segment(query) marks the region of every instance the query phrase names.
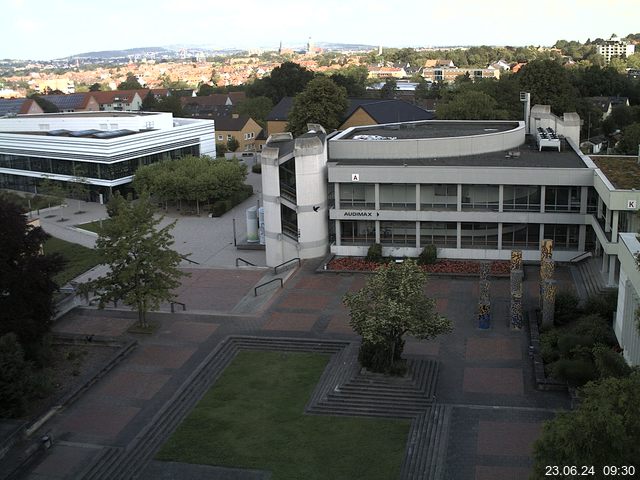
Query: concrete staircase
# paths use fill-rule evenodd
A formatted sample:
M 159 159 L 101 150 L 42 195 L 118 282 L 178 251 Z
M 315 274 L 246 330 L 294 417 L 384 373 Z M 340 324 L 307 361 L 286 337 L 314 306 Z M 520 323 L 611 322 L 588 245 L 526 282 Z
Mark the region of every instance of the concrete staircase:
M 334 375 L 329 379 L 321 379 L 318 389 L 323 392 L 313 397 L 307 408 L 307 413 L 334 415 L 403 418 L 413 418 L 429 409 L 435 398 L 435 391 L 438 374 L 438 362 L 426 360 L 410 360 L 408 364 L 408 374 L 404 377 L 390 377 L 380 374 L 359 371 L 356 359 L 355 368 L 348 366 L 352 377 L 337 379 Z
M 240 337 L 229 337 L 219 344 L 196 369 L 163 407 L 156 414 L 147 425 L 126 448 L 116 447 L 105 447 L 98 456 L 77 478 L 88 480 L 98 480 L 127 479 L 136 478 L 169 436 L 219 377 L 235 356 L 239 350 L 270 350 L 288 352 L 314 352 L 332 354 L 341 351 L 347 346 L 349 342 L 278 338 Z
M 412 423 L 400 478 L 404 480 L 439 480 L 443 478 L 444 470 L 446 461 L 447 443 L 449 432 L 452 407 L 448 405 L 435 404 L 427 411 L 417 416 Z
M 600 271 L 600 265 L 601 259 L 597 258 L 590 258 L 579 263 L 574 266 L 574 277 L 581 285 L 583 287 L 581 296 L 584 296 L 584 299 L 601 295 L 607 291 L 611 290 L 611 288 L 607 287 L 604 276 Z

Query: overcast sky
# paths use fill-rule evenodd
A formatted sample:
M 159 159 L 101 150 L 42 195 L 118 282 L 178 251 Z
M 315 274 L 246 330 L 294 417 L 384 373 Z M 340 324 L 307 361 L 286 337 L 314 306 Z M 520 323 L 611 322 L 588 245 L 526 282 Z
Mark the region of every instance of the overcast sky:
M 560 39 L 584 41 L 588 38 L 607 37 L 614 33 L 620 36 L 640 32 L 640 0 L 402 0 L 398 1 L 328 0 L 315 1 L 293 0 L 157 0 L 153 1 L 109 0 L 105 1 L 69 0 L 0 0 L 0 58 L 47 59 L 64 57 L 83 52 L 181 44 L 200 44 L 223 48 L 276 48 L 281 40 L 284 46 L 302 46 L 310 36 L 314 42 L 356 43 L 393 47 L 410 46 L 481 45 L 551 45 Z

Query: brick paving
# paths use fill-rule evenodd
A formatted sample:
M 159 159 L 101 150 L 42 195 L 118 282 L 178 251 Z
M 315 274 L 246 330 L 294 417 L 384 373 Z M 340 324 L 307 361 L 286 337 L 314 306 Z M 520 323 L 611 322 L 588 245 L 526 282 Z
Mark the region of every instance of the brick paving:
M 246 316 L 226 315 L 246 296 L 250 294 L 265 272 L 252 270 L 217 269 L 211 271 L 196 269 L 180 288 L 181 301 L 188 300 L 188 312 L 151 314 L 150 318 L 162 324 L 155 334 L 134 336 L 141 343 L 132 354 L 73 405 L 52 419 L 46 427 L 58 438 L 69 442 L 56 445 L 32 471 L 30 477 L 37 480 L 75 478 L 81 468 L 105 446 L 126 446 L 133 440 L 194 370 L 226 335 L 237 333 L 258 336 L 293 336 L 303 338 L 333 338 L 357 340 L 349 326 L 347 309 L 341 303 L 343 293 L 361 288 L 369 277 L 365 274 L 314 273 L 317 262 L 306 262 L 264 308 Z M 452 334 L 428 341 L 406 338 L 405 354 L 409 357 L 437 360 L 441 363 L 435 401 L 452 407 L 444 478 L 456 480 L 526 478 L 531 466 L 531 445 L 539 434 L 542 422 L 552 417 L 555 410 L 569 406 L 566 394 L 536 391 L 533 384 L 531 361 L 526 353 L 528 342 L 526 332 L 512 332 L 508 324 L 508 279 L 491 279 L 492 323 L 489 331 L 477 329 L 478 278 L 448 278 L 431 276 L 425 291 L 436 300 L 438 311 L 452 320 L 455 329 Z M 65 316 L 56 326 L 55 330 L 83 334 L 124 335 L 128 326 L 135 322 L 135 315 L 125 311 L 96 311 L 78 310 Z M 525 299 L 527 308 L 537 303 L 537 269 L 526 267 Z M 562 287 L 571 286 L 569 273 L 557 268 Z

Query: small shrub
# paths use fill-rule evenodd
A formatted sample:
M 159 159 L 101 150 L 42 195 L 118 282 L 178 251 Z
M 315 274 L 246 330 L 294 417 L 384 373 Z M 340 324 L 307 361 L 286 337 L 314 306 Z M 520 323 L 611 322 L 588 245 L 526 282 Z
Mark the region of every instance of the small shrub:
M 617 378 L 625 377 L 631 374 L 632 369 L 625 361 L 622 355 L 603 345 L 597 345 L 593 350 L 594 361 L 600 378 L 616 377 Z
M 588 381 L 595 380 L 598 376 L 596 368 L 593 362 L 583 359 L 560 359 L 551 366 L 552 375 L 555 379 L 566 382 L 572 386 L 581 386 L 588 382 Z
M 211 208 L 211 212 L 213 217 L 219 217 L 228 211 L 233 207 L 231 200 L 218 200 L 213 203 Z
M 585 305 L 584 311 L 592 314 L 596 314 L 600 316 L 610 323 L 612 323 L 613 315 L 617 308 L 617 290 L 609 291 L 601 295 L 589 297 Z
M 261 163 L 254 163 L 251 168 L 252 172 L 257 174 L 261 174 Z
M 383 257 L 382 256 L 382 245 L 378 243 L 375 243 L 369 247 L 366 258 L 367 261 L 376 262 L 381 262 Z
M 432 244 L 424 247 L 418 258 L 417 264 L 422 265 L 427 265 L 436 263 L 437 259 L 437 247 Z
M 578 321 L 571 325 L 569 331 L 574 334 L 582 336 L 590 336 L 593 340 L 593 344 L 598 343 L 613 346 L 617 344 L 616 338 L 610 325 L 604 318 L 596 314 L 592 314 L 580 318 Z
M 575 355 L 576 351 L 585 346 L 589 351 L 596 343 L 594 338 L 588 335 L 578 335 L 570 333 L 563 333 L 558 338 L 557 344 L 559 355 L 564 358 L 569 358 Z
M 540 335 L 540 352 L 542 357 L 545 364 L 549 364 L 554 362 L 558 360 L 560 356 L 558 349 L 558 343 L 559 333 L 556 329 L 552 329 Z
M 556 295 L 554 322 L 559 325 L 563 325 L 576 319 L 581 313 L 578 305 L 580 300 L 579 297 L 570 291 L 561 291 Z

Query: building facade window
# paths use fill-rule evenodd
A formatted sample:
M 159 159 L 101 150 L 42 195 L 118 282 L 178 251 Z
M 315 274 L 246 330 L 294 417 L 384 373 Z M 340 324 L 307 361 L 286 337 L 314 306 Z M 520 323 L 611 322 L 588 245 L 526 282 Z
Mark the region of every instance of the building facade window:
M 340 208 L 352 208 L 375 209 L 375 184 L 344 183 L 340 185 Z
M 341 236 L 340 240 L 342 245 L 370 245 L 376 242 L 375 227 L 375 221 L 348 221 L 344 220 L 340 222 L 340 227 Z
M 406 247 L 415 247 L 416 243 L 416 222 L 392 221 L 384 221 L 380 223 L 380 239 L 382 244 L 393 246 Z
M 540 211 L 541 205 L 541 186 L 508 185 L 503 186 L 503 211 Z
M 219 141 L 223 141 L 224 138 L 223 135 L 219 134 L 218 136 L 217 134 L 217 138 Z
M 416 189 L 415 184 L 380 184 L 380 209 L 399 210 L 404 210 L 408 209 L 415 210 L 416 206 Z
M 554 249 L 563 250 L 578 250 L 578 233 L 579 229 L 578 225 L 554 224 L 545 224 L 544 229 L 544 237 L 553 240 Z
M 299 237 L 299 234 L 297 218 L 297 213 L 293 210 L 284 205 L 281 205 L 281 223 L 282 233 L 287 236 L 297 241 Z
M 420 222 L 420 247 L 424 247 L 432 244 L 438 247 L 449 248 L 456 248 L 457 244 L 457 222 Z
M 502 227 L 502 249 L 529 249 L 538 250 L 540 243 L 540 224 L 511 224 L 505 223 Z
M 457 210 L 457 184 L 432 184 L 430 185 L 420 185 L 420 202 L 421 210 Z
M 497 211 L 499 202 L 499 185 L 462 185 L 462 210 L 486 210 Z
M 557 187 L 547 186 L 545 194 L 545 211 L 552 212 L 570 211 L 575 212 L 580 212 L 580 197 L 581 187 L 569 186 L 563 186 Z
M 498 241 L 498 223 L 461 223 L 461 244 L 462 248 L 472 248 L 493 249 L 497 249 Z

